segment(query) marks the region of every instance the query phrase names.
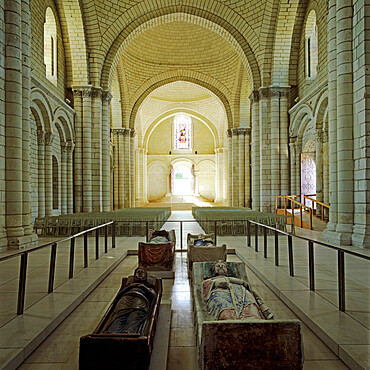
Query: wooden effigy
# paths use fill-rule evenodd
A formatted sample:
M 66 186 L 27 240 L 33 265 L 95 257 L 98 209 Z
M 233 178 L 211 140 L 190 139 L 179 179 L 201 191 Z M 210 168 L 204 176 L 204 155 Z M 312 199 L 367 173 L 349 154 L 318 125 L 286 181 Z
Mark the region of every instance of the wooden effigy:
M 79 369 L 130 369 L 145 370 L 149 368 L 154 338 L 162 293 L 162 282 L 160 278 L 148 277 L 147 281 L 149 286 L 153 288 L 156 294 L 151 305 L 145 332 L 144 334 L 134 333 L 109 334 L 105 332 L 111 320 L 111 318 L 125 288 L 134 282 L 133 277 L 123 278 L 121 288 L 110 306 L 93 333 L 80 338 Z
M 218 246 L 214 245 L 214 234 L 199 234 L 197 235 L 188 233 L 187 238 L 187 246 L 188 250 L 187 254 L 188 268 L 189 279 L 192 275 L 192 267 L 194 262 L 220 261 L 218 260 L 226 261 L 227 253 L 225 244 Z M 212 243 L 212 245 L 202 246 L 197 246 L 196 243 L 199 240 L 203 240 L 203 241 Z
M 269 310 L 263 303 L 256 293 L 251 290 L 260 308 L 260 311 L 266 319 L 230 320 L 215 320 L 209 315 L 202 294 L 202 282 L 209 277 L 208 272 L 212 263 L 203 263 L 195 262 L 193 266 L 193 277 L 192 281 L 194 321 L 196 326 L 196 341 L 200 369 L 210 369 L 214 370 L 227 368 L 234 369 L 303 369 L 303 346 L 300 322 L 296 320 L 276 320 Z M 234 276 L 239 279 L 243 279 L 249 285 L 243 262 L 228 262 L 228 268 L 234 273 L 229 276 Z
M 148 242 L 139 242 L 138 246 L 138 250 L 139 266 L 143 267 L 149 271 L 172 271 L 173 265 L 176 241 L 176 236 L 174 230 L 167 231 L 163 230 L 155 231 L 157 230 L 150 230 L 148 237 Z M 169 241 L 165 242 L 154 242 L 152 241 L 159 236 L 163 236 Z

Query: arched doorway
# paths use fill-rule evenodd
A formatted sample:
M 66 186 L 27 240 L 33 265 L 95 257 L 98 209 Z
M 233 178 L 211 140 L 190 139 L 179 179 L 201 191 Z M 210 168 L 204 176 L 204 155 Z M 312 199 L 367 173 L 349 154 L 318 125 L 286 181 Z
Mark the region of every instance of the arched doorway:
M 303 202 L 303 195 L 307 195 L 317 198 L 312 194 L 316 194 L 316 174 L 315 151 L 315 140 L 308 140 L 303 149 L 301 156 L 301 193 L 302 197 L 301 201 Z M 311 201 L 307 201 L 306 204 L 311 207 Z
M 172 180 L 173 184 L 173 188 L 172 195 L 194 195 L 194 178 L 193 171 L 188 166 L 184 165 L 180 165 L 173 169 L 173 178 Z

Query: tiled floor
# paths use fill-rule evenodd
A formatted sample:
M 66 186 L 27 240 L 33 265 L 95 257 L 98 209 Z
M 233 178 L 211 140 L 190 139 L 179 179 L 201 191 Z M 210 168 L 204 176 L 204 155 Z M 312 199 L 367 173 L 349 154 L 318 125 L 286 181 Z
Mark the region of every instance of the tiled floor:
M 115 295 L 120 286 L 122 277 L 131 274 L 137 265 L 137 256 L 128 256 L 105 279 L 58 327 L 25 361 L 19 368 L 24 369 L 78 369 L 78 349 L 80 337 L 93 331 Z M 191 305 L 190 283 L 187 276 L 186 253 L 177 251 L 175 261 L 175 279 L 163 281 L 164 288 L 163 301 L 171 300 L 172 306 L 172 316 L 167 369 L 190 370 L 198 368 Z M 304 369 L 347 369 L 346 365 L 304 324 L 302 325 L 305 360 Z M 247 268 L 248 277 L 255 289 L 278 318 L 298 318 L 272 290 L 268 288 L 256 274 Z M 3 320 L 9 319 L 14 302 L 8 303 L 3 294 L 17 287 L 16 278 L 18 271 L 18 267 L 10 264 L 4 270 L 0 268 L 0 298 L 0 313 Z M 42 281 L 45 285 L 45 278 L 41 276 L 46 274 L 49 258 L 49 254 L 41 255 L 29 267 L 35 274 L 29 286 L 36 299 L 45 289 L 38 292 L 37 288 Z M 317 269 L 320 293 L 329 300 L 333 299 L 331 291 L 332 278 L 323 271 L 322 275 Z M 239 237 L 228 237 L 223 240 L 219 238 L 219 243 L 226 241 L 228 248 L 236 248 L 249 253 L 255 252 L 245 246 L 245 238 Z M 354 292 L 353 299 L 357 302 L 350 306 L 352 314 L 359 317 L 359 321 L 368 320 L 369 315 L 361 312 L 369 309 L 362 307 L 362 302 L 358 301 Z M 187 232 L 197 233 L 201 231 L 196 223 L 183 223 L 183 232 L 184 238 L 183 243 L 185 247 Z M 360 274 L 358 278 L 354 268 L 349 283 L 359 284 L 359 289 L 363 288 L 366 271 L 364 276 L 360 269 Z M 177 211 L 172 213 L 171 220 L 192 219 L 190 212 Z M 134 249 L 139 238 L 123 238 L 116 243 L 125 243 L 129 249 Z M 296 273 L 303 283 L 307 281 L 303 264 L 300 272 L 299 259 L 297 259 Z M 330 256 L 322 260 L 320 255 L 320 261 L 325 268 L 331 269 Z M 263 270 L 263 262 L 256 256 L 249 254 L 247 258 L 253 258 L 258 266 Z M 68 255 L 66 246 L 65 258 L 61 257 L 59 262 L 67 269 Z M 283 269 L 287 267 L 287 259 L 282 252 L 280 261 Z M 178 224 L 169 223 L 164 227 L 179 229 Z M 234 255 L 229 255 L 227 259 L 235 261 L 240 259 Z M 29 305 L 32 298 L 27 298 Z M 93 259 L 93 250 L 90 254 Z

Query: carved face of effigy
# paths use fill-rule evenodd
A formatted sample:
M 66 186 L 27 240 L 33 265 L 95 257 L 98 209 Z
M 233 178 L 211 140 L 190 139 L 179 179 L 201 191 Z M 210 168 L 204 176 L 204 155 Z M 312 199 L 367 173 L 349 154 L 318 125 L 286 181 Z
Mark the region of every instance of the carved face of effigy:
M 138 267 L 135 271 L 135 280 L 138 281 L 145 281 L 147 278 L 147 273 L 145 269 L 141 267 Z
M 214 266 L 214 272 L 215 276 L 219 276 L 219 275 L 223 276 L 227 276 L 227 266 L 226 262 L 220 261 L 221 262 L 217 262 Z

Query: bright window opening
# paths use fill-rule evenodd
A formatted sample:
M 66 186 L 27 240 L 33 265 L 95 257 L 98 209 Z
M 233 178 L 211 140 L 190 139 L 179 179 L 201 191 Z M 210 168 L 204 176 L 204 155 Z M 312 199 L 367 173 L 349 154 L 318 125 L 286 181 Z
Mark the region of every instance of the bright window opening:
M 191 149 L 191 117 L 186 115 L 176 115 L 174 121 L 174 127 L 175 125 L 174 134 L 174 147 L 176 150 Z
M 44 61 L 46 69 L 46 76 L 53 84 L 57 85 L 57 31 L 55 17 L 52 10 L 49 6 L 46 11 L 45 17 L 44 30 Z
M 316 14 L 313 9 L 309 14 L 307 19 L 305 33 L 305 43 L 306 65 L 306 77 L 310 79 L 314 78 L 317 74 L 318 62 L 318 32 L 316 20 Z
M 193 195 L 194 193 L 194 186 L 193 175 L 190 168 L 186 166 L 177 166 L 179 167 L 175 168 L 174 175 L 174 182 L 173 180 L 174 186 L 173 195 Z

